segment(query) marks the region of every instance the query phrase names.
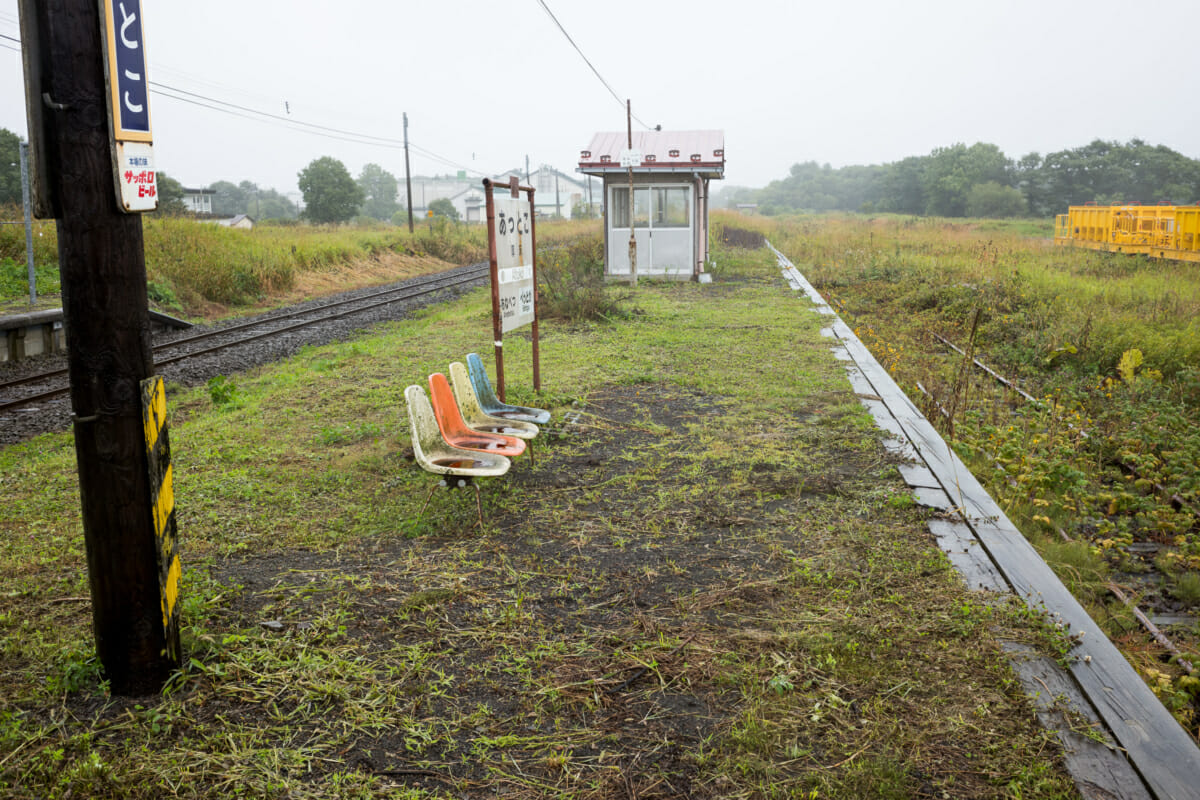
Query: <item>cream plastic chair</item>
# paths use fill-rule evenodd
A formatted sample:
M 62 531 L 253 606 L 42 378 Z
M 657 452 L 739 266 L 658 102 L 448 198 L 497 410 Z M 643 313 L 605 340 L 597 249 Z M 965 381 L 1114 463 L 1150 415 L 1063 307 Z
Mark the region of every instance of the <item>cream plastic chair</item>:
M 467 450 L 449 445 L 443 437 L 429 399 L 424 389 L 418 385 L 411 385 L 404 391 L 410 425 L 413 452 L 418 465 L 428 472 L 442 476 L 442 480 L 431 489 L 422 506 L 419 517 L 424 511 L 438 485 L 462 487 L 471 482 L 476 491 L 477 507 L 480 527 L 483 527 L 480 489 L 472 478 L 504 475 L 511 468 L 511 461 L 506 457 L 498 454 Z
M 451 362 L 450 367 L 450 376 L 456 401 L 468 426 L 478 431 L 501 434 L 528 440 L 533 439 L 540 431 L 535 423 L 517 419 L 508 419 L 490 415 L 483 410 L 469 376 L 467 367 L 461 362 Z

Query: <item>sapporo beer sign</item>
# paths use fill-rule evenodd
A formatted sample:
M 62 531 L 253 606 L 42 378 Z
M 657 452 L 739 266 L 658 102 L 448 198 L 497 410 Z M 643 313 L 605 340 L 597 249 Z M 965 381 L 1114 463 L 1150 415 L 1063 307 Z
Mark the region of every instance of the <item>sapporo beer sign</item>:
M 116 187 L 121 208 L 127 212 L 153 211 L 157 206 L 157 189 L 149 105 L 149 86 L 141 0 L 99 0 L 105 44 L 106 78 L 109 92 L 108 103 L 114 151 Z
M 494 236 L 497 258 L 497 277 L 502 333 L 533 323 L 534 319 L 534 293 L 533 244 L 529 202 L 520 198 L 497 196 L 495 200 Z

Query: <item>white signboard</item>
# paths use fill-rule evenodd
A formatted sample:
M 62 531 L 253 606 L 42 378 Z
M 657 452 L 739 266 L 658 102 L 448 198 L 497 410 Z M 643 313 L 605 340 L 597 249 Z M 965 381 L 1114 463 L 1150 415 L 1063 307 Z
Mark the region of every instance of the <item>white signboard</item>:
M 153 211 L 157 206 L 157 194 L 156 175 L 151 144 L 143 142 L 127 142 L 117 141 L 116 146 L 118 170 L 117 175 L 124 210 L 131 212 Z
M 534 319 L 534 307 L 533 244 L 529 202 L 517 198 L 498 196 L 493 198 L 495 215 L 493 233 L 496 244 L 499 305 L 502 333 L 533 323 Z
M 621 150 L 620 157 L 620 167 L 637 167 L 641 165 L 644 159 L 642 150 L 637 149 Z

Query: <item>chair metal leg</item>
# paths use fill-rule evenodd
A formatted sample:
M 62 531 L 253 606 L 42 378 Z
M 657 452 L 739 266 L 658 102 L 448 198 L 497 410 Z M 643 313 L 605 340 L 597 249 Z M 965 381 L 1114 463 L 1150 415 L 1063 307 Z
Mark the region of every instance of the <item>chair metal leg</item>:
M 481 493 L 479 483 L 472 481 L 472 485 L 474 486 L 476 493 L 478 518 L 480 531 L 483 531 L 484 528 L 482 516 Z
M 444 480 L 440 480 L 434 484 L 427 496 L 418 514 L 418 520 L 422 517 L 424 512 L 437 488 L 445 484 Z

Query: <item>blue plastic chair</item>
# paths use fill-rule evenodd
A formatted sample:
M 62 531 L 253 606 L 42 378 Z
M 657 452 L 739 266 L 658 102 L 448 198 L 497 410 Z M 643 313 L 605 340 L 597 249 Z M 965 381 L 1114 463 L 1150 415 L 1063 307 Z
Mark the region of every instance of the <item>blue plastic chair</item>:
M 549 422 L 551 415 L 548 410 L 507 404 L 502 402 L 497 398 L 480 357 L 474 353 L 469 353 L 467 357 L 468 370 L 471 383 L 482 410 L 490 416 L 542 424 Z

